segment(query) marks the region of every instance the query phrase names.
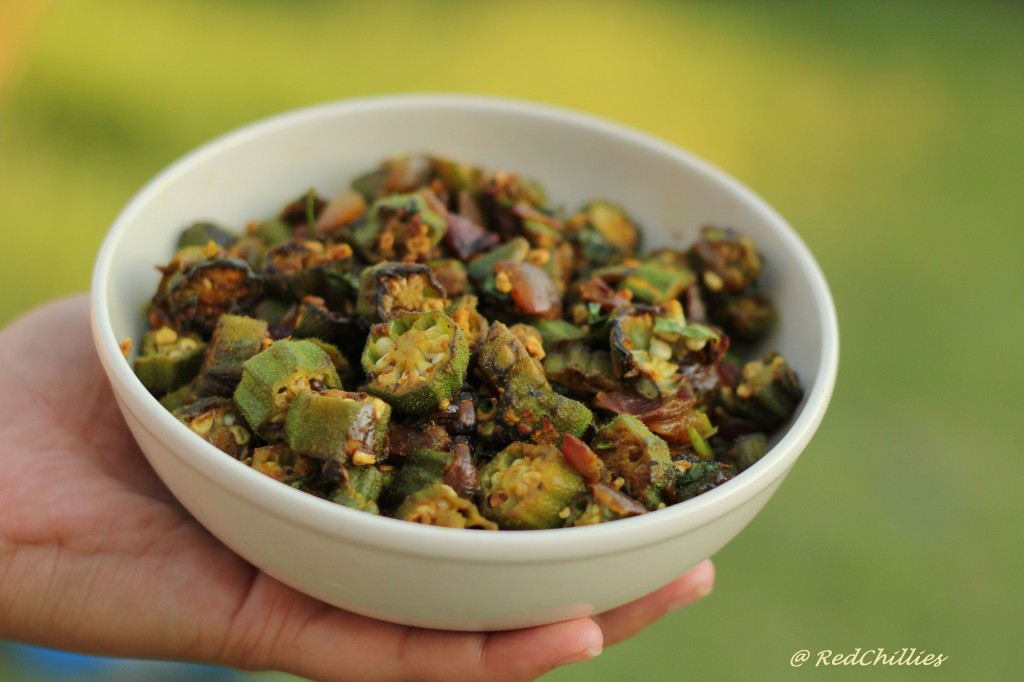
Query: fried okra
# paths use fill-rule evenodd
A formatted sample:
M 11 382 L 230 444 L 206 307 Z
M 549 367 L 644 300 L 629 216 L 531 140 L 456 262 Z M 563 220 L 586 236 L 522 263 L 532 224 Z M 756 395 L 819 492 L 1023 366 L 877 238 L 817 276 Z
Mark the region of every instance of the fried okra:
M 770 440 L 797 410 L 804 394 L 793 368 L 776 352 L 744 357 L 779 319 L 760 283 L 765 264 L 752 239 L 729 227 L 705 226 L 692 244 L 641 252 L 642 232 L 626 207 L 595 196 L 570 213 L 551 201 L 540 183 L 512 171 L 487 169 L 426 153 L 390 159 L 344 186 L 292 196 L 277 213 L 256 217 L 239 229 L 202 220 L 183 227 L 176 251 L 160 272 L 133 367 L 142 384 L 192 432 L 264 475 L 335 504 L 423 524 L 458 528 L 524 530 L 582 526 L 621 520 L 685 501 L 742 474 L 766 454 Z

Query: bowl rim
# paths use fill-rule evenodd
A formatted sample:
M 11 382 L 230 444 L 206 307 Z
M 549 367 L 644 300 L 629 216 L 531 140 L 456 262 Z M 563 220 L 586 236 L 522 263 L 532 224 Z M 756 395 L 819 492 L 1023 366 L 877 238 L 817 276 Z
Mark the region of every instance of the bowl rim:
M 414 93 L 343 99 L 283 112 L 247 124 L 212 139 L 170 163 L 139 190 L 118 214 L 101 246 L 94 267 L 90 294 L 92 334 L 102 363 L 120 404 L 179 460 L 227 491 L 285 520 L 337 539 L 408 555 L 467 561 L 524 563 L 617 553 L 688 532 L 728 514 L 764 491 L 788 472 L 819 426 L 833 392 L 838 368 L 839 335 L 835 308 L 826 279 L 806 245 L 784 218 L 755 192 L 718 167 L 671 142 L 607 118 L 550 104 L 492 96 L 442 93 Z M 644 515 L 586 527 L 490 533 L 424 526 L 354 510 L 284 486 L 219 451 L 172 417 L 138 381 L 121 352 L 111 322 L 107 294 L 113 254 L 133 218 L 173 180 L 229 148 L 243 145 L 268 133 L 314 121 L 367 112 L 427 108 L 452 109 L 483 114 L 510 114 L 580 127 L 594 134 L 614 137 L 667 158 L 716 183 L 761 213 L 808 276 L 823 345 L 814 383 L 805 387 L 805 397 L 791 426 L 764 458 L 728 483 L 684 502 Z

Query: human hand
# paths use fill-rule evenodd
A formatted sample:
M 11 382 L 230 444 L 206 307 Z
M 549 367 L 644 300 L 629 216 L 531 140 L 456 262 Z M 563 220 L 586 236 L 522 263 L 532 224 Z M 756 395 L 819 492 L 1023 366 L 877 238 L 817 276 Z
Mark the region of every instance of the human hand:
M 557 665 L 591 658 L 608 645 L 632 636 L 673 608 L 685 605 L 710 592 L 715 575 L 708 560 L 671 584 L 635 602 L 600 615 L 516 631 L 489 633 L 442 632 L 384 623 L 329 606 L 279 583 L 239 558 L 201 527 L 176 501 L 148 465 L 122 420 L 91 341 L 87 298 L 80 296 L 38 307 L 0 332 L 0 579 L 0 636 L 45 646 L 98 654 L 211 662 L 249 670 L 278 669 L 318 680 L 379 679 L 515 680 L 536 678 Z

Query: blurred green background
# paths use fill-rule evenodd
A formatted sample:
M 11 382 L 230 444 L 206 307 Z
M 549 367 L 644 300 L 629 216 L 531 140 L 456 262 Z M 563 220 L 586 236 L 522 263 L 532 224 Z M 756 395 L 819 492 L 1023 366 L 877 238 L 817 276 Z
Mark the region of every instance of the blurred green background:
M 788 218 L 816 255 L 833 289 L 841 325 L 842 361 L 835 397 L 820 432 L 775 499 L 746 530 L 717 556 L 717 592 L 590 662 L 550 674 L 552 682 L 583 680 L 940 679 L 1019 679 L 1024 618 L 1021 482 L 1024 478 L 1017 384 L 1022 379 L 1020 302 L 1024 246 L 1024 4 L 971 2 L 701 3 L 605 2 L 146 2 L 109 0 L 40 2 L 0 2 L 0 226 L 0 325 L 45 299 L 87 288 L 94 252 L 121 206 L 159 169 L 201 142 L 257 118 L 324 100 L 409 91 L 473 92 L 539 100 L 602 115 L 666 138 L 705 157 L 754 188 Z M 799 649 L 851 652 L 858 648 L 920 649 L 949 656 L 941 668 L 790 668 L 790 656 Z M 26 662 L 17 649 L 0 649 L 0 680 L 73 679 Z M 194 679 L 186 669 L 166 679 Z

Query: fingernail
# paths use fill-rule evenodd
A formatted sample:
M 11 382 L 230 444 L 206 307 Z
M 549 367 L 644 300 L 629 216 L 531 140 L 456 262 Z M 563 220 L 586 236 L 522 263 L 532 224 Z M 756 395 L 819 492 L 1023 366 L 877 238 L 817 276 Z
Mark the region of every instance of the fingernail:
M 672 612 L 684 607 L 709 595 L 713 591 L 714 577 L 714 572 L 710 567 L 703 569 L 699 578 L 697 578 L 686 593 L 669 604 L 666 612 Z
M 561 667 L 577 663 L 594 658 L 602 653 L 603 649 L 600 647 L 588 647 L 564 659 L 557 664 L 556 667 Z

